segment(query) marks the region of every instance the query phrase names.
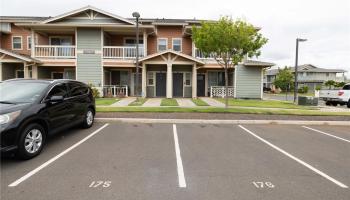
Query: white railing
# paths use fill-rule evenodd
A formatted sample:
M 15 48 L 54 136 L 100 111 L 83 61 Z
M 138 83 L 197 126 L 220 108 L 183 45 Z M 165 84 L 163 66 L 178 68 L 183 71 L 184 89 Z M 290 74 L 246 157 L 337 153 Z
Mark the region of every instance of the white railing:
M 225 86 L 211 86 L 210 89 L 210 95 L 211 99 L 213 97 L 220 97 L 224 98 L 226 95 L 226 93 Z M 228 95 L 229 97 L 233 97 L 234 95 L 234 88 L 231 86 L 229 86 L 228 89 Z
M 70 46 L 52 45 L 36 45 L 35 48 L 35 57 L 50 58 L 75 58 L 75 50 L 76 52 L 75 46 L 69 45 Z
M 122 46 L 104 46 L 103 49 L 103 57 L 106 58 L 114 58 L 121 59 L 136 58 L 136 47 Z M 144 49 L 143 47 L 139 47 L 139 57 L 144 57 Z
M 195 49 L 195 56 L 196 58 L 207 59 L 214 59 L 215 58 L 214 54 L 212 54 L 205 56 L 206 55 L 199 50 L 200 49 Z
M 128 97 L 128 87 L 127 85 L 123 86 L 111 85 L 106 85 L 104 86 L 103 87 L 103 96 L 106 97 L 118 97 L 116 96 Z

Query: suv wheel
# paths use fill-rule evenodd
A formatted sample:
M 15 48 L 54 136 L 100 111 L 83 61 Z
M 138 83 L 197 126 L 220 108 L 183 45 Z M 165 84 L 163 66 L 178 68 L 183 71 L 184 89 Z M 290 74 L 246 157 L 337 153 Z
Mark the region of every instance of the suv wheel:
M 89 128 L 93 125 L 94 121 L 94 113 L 92 109 L 90 108 L 88 108 L 85 115 L 85 118 L 82 125 L 84 129 L 85 128 Z
M 18 147 L 17 157 L 21 158 L 22 159 L 30 159 L 40 154 L 46 141 L 46 134 L 45 129 L 40 125 L 35 123 L 27 125 L 22 132 L 19 140 Z

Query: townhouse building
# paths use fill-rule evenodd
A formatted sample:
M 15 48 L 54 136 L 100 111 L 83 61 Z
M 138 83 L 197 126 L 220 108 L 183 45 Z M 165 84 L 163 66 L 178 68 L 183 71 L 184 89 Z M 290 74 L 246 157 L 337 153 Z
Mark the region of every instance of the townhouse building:
M 306 64 L 302 65 L 299 65 L 297 71 L 299 72 L 297 73 L 298 79 L 298 85 L 299 87 L 306 86 L 312 91 L 316 89 L 316 87 L 321 86 L 326 82 L 326 81 L 331 80 L 338 82 L 346 82 L 346 78 L 345 73 L 347 72 L 346 70 L 338 69 L 331 69 L 321 68 L 311 64 Z M 273 83 L 279 71 L 279 69 L 271 69 L 266 71 L 264 78 L 264 87 L 269 88 L 275 90 L 274 85 Z M 294 67 L 290 67 L 291 72 L 295 75 L 295 69 Z
M 91 84 L 99 89 L 104 96 L 115 96 L 120 95 L 131 96 L 140 95 L 144 97 L 164 97 L 168 98 L 177 97 L 222 96 L 225 92 L 224 70 L 213 58 L 204 56 L 195 46 L 191 38 L 192 26 L 200 26 L 201 21 L 192 19 L 139 19 L 139 44 L 138 53 L 140 57 L 139 62 L 139 87 L 136 91 L 136 66 L 135 62 L 136 54 L 135 20 L 130 18 L 124 18 L 91 6 L 87 6 L 82 8 L 53 17 L 36 17 L 4 16 L 0 17 L 1 38 L 0 45 L 0 81 L 15 78 L 52 79 L 74 79 Z M 273 63 L 249 60 L 245 60 L 229 71 L 229 96 L 237 98 L 262 98 L 263 82 L 263 69 L 274 65 Z

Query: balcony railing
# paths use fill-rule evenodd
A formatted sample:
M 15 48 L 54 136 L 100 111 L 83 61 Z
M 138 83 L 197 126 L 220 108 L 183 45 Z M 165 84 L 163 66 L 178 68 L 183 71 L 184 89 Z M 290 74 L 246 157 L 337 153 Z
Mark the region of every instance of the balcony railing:
M 53 45 L 36 45 L 35 48 L 35 57 L 44 58 L 75 58 L 75 50 L 76 52 L 75 46 L 70 46 L 72 45 L 67 46 Z
M 226 95 L 226 90 L 224 86 L 211 86 L 210 89 L 210 95 L 211 99 L 213 97 L 220 97 L 224 98 Z M 228 88 L 228 95 L 229 97 L 233 97 L 234 95 L 234 87 L 230 86 Z
M 103 96 L 106 97 L 118 97 L 116 96 L 123 97 L 128 97 L 128 86 L 126 85 L 121 86 L 113 85 L 105 85 L 103 88 Z
M 103 57 L 105 58 L 124 59 L 136 58 L 136 47 L 122 46 L 104 46 L 103 49 Z M 144 57 L 144 49 L 143 47 L 139 47 L 139 57 Z
M 196 58 L 207 59 L 214 59 L 215 58 L 214 54 L 207 55 L 207 56 L 198 49 L 195 49 L 195 56 Z

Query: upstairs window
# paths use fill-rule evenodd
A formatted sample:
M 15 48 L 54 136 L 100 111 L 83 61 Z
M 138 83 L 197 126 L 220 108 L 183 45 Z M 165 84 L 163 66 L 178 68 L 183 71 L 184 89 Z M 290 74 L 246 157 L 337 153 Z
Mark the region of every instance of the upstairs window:
M 172 41 L 172 48 L 174 51 L 181 52 L 182 50 L 182 39 L 180 38 L 173 38 Z
M 12 39 L 12 49 L 15 50 L 22 50 L 22 37 L 20 36 L 13 36 Z
M 159 38 L 158 41 L 158 46 L 157 44 L 158 52 L 167 50 L 168 46 L 167 48 L 167 39 L 165 38 Z
M 31 50 L 31 36 L 27 36 L 27 49 L 30 50 Z

